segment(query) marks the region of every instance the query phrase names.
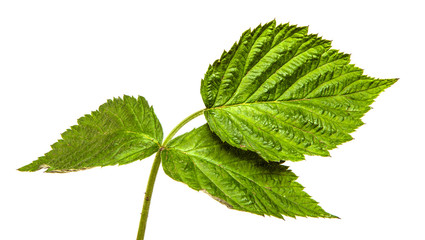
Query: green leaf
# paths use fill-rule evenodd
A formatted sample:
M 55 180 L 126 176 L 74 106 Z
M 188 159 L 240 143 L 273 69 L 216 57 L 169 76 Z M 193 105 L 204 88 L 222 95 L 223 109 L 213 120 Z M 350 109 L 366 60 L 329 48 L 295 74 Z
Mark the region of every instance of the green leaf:
M 86 115 L 78 120 L 78 125 L 73 126 L 62 134 L 62 139 L 52 145 L 52 150 L 30 164 L 18 169 L 21 171 L 36 171 L 42 168 L 48 168 L 45 172 L 65 172 L 81 170 L 98 166 L 119 165 L 127 164 L 147 157 L 158 151 L 163 137 L 162 127 L 154 112 L 153 108 L 149 106 L 147 101 L 141 95 L 137 99 L 129 96 L 125 96 L 122 98 L 115 98 L 100 106 L 98 111 L 94 111 L 90 115 Z
M 211 197 L 230 208 L 260 215 L 270 215 L 280 218 L 284 215 L 292 217 L 299 216 L 334 218 L 335 216 L 327 213 L 305 192 L 300 184 L 296 182 L 297 176 L 286 167 L 274 162 L 268 163 L 253 152 L 240 150 L 222 142 L 217 136 L 210 131 L 207 124 L 172 140 L 161 152 L 161 157 L 165 173 L 175 180 L 185 183 L 192 189 L 208 193 Z
M 299 27 L 287 24 L 276 26 L 275 20 L 250 31 L 244 32 L 240 40 L 227 52 L 209 68 L 202 82 L 201 94 L 207 108 L 205 115 L 210 128 L 223 140 L 236 147 L 257 152 L 268 161 L 277 161 L 286 160 L 297 161 L 305 159 L 305 155 L 329 156 L 328 150 L 352 139 L 350 133 L 363 124 L 360 119 L 370 108 L 369 106 L 380 93 L 398 80 L 396 79 L 376 79 L 363 75 L 362 69 L 349 64 L 350 56 L 331 49 L 331 42 L 312 34 L 307 34 L 307 27 Z

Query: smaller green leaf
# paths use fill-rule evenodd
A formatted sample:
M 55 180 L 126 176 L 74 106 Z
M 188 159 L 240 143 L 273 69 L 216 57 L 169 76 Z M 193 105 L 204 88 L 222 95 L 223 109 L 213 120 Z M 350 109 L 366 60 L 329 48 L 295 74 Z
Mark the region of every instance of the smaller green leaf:
M 260 215 L 270 215 L 283 219 L 282 215 L 293 217 L 297 216 L 312 217 L 337 218 L 326 212 L 305 192 L 300 184 L 296 182 L 297 176 L 285 166 L 275 162 L 266 162 L 254 152 L 246 151 L 235 148 L 223 142 L 209 129 L 207 124 L 172 140 L 161 152 L 161 157 L 165 173 L 173 179 L 185 183 L 194 190 L 207 192 L 211 197 L 230 208 Z
M 46 172 L 65 172 L 81 170 L 98 166 L 119 165 L 127 164 L 147 157 L 158 151 L 163 138 L 163 134 L 161 125 L 155 114 L 153 109 L 143 97 L 136 98 L 128 96 L 122 98 L 115 98 L 100 106 L 99 110 L 78 119 L 78 125 L 73 126 L 62 134 L 62 139 L 52 145 L 52 150 L 30 164 L 23 167 L 17 170 L 24 171 L 36 171 L 42 168 L 47 168 Z

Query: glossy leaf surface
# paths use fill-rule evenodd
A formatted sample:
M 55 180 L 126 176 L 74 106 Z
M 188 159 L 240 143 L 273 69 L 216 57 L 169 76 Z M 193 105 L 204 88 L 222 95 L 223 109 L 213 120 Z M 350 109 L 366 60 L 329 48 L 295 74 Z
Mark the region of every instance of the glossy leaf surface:
M 332 49 L 330 42 L 312 34 L 307 34 L 307 28 L 285 24 L 277 26 L 273 21 L 250 31 L 244 32 L 238 43 L 211 65 L 202 81 L 201 92 L 206 108 L 205 115 L 211 130 L 223 140 L 236 147 L 257 152 L 262 157 L 268 161 L 290 160 L 295 161 L 303 160 L 306 155 L 330 156 L 328 150 L 352 139 L 350 133 L 363 124 L 360 118 L 370 109 L 370 105 L 379 93 L 393 84 L 398 79 L 376 79 L 363 75 L 362 69 L 349 64 L 350 56 Z
M 209 126 L 205 125 L 173 139 L 161 153 L 163 168 L 167 175 L 176 180 L 185 183 L 194 190 L 206 192 L 213 198 L 230 208 L 262 215 L 270 215 L 280 218 L 284 215 L 292 217 L 299 216 L 322 217 L 331 218 L 336 216 L 327 213 L 304 191 L 302 186 L 296 182 L 297 176 L 285 166 L 279 165 L 279 163 L 268 163 L 261 158 L 256 153 L 235 148 L 223 142 L 214 134 L 210 131 Z
M 21 168 L 18 170 L 25 171 L 36 171 L 42 168 L 48 168 L 45 172 L 64 172 L 81 170 L 94 167 L 120 164 L 121 165 L 145 158 L 158 151 L 163 137 L 162 128 L 152 108 L 144 98 L 140 96 L 136 98 L 128 96 L 121 98 L 115 98 L 100 106 L 98 111 L 95 111 L 90 114 L 78 119 L 78 125 L 73 126 L 62 134 L 62 139 L 52 145 L 52 150 L 32 163 Z

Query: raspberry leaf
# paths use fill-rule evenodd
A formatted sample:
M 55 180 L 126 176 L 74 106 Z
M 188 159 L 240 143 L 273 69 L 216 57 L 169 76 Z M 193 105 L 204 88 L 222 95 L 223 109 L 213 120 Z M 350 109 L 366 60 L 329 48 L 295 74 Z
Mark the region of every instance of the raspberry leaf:
M 261 158 L 256 153 L 235 148 L 221 141 L 216 135 L 212 133 L 207 125 L 202 126 L 172 140 L 161 152 L 161 157 L 165 173 L 175 180 L 186 184 L 192 189 L 208 193 L 211 197 L 230 208 L 260 215 L 270 215 L 279 218 L 283 215 L 292 217 L 296 216 L 334 218 L 336 217 L 326 212 L 305 192 L 300 184 L 296 182 L 297 176 L 285 166 L 272 162 L 268 163 Z
M 21 171 L 36 171 L 42 168 L 47 168 L 46 172 L 63 172 L 76 171 L 99 166 L 116 165 L 121 165 L 130 163 L 134 161 L 146 158 L 159 150 L 163 136 L 162 127 L 153 110 L 145 99 L 140 96 L 136 98 L 128 96 L 121 98 L 115 98 L 100 106 L 98 110 L 78 119 L 78 125 L 73 126 L 62 134 L 62 139 L 52 145 L 52 150 L 30 164 L 18 169 Z
M 379 93 L 393 84 L 398 79 L 377 79 L 363 75 L 363 70 L 350 64 L 350 56 L 331 48 L 331 42 L 313 34 L 307 34 L 307 28 L 286 24 L 276 26 L 275 20 L 252 30 L 244 32 L 238 43 L 234 44 L 230 51 L 223 53 L 222 57 L 209 67 L 201 86 L 201 94 L 206 107 L 205 115 L 211 130 L 223 140 L 235 147 L 256 152 L 267 161 L 277 161 L 286 160 L 297 161 L 305 159 L 305 155 L 329 156 L 329 150 L 352 139 L 350 133 L 363 124 L 360 118 L 370 109 L 370 105 Z

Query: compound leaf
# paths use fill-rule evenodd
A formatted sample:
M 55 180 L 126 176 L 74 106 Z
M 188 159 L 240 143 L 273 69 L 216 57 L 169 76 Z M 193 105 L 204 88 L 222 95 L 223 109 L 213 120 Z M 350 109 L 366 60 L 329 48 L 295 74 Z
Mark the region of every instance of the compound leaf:
M 145 99 L 139 95 L 138 99 L 128 96 L 121 98 L 115 98 L 100 106 L 98 110 L 78 119 L 78 125 L 73 126 L 62 134 L 62 139 L 52 145 L 52 150 L 30 164 L 18 169 L 21 171 L 36 171 L 42 168 L 47 168 L 46 172 L 65 172 L 81 170 L 94 167 L 120 164 L 121 165 L 145 158 L 158 151 L 163 137 L 162 127 L 153 110 Z
M 393 84 L 398 79 L 376 79 L 363 75 L 363 70 L 350 64 L 350 55 L 331 49 L 331 42 L 312 34 L 307 34 L 307 28 L 286 24 L 276 26 L 275 20 L 252 30 L 244 32 L 238 43 L 234 44 L 230 51 L 226 52 L 209 68 L 201 84 L 201 95 L 207 108 L 205 115 L 211 130 L 223 140 L 236 147 L 256 152 L 267 161 L 276 161 L 287 160 L 296 161 L 303 160 L 306 155 L 330 156 L 328 150 L 352 139 L 350 133 L 363 124 L 360 118 L 370 109 L 370 105 L 379 93 Z
M 285 166 L 275 162 L 268 163 L 261 158 L 256 153 L 235 148 L 223 142 L 214 134 L 210 130 L 207 124 L 172 140 L 161 152 L 161 157 L 165 173 L 173 179 L 184 183 L 194 190 L 206 192 L 213 198 L 233 209 L 249 212 L 260 215 L 270 215 L 280 218 L 284 215 L 292 217 L 299 216 L 334 218 L 335 216 L 327 213 L 305 192 L 300 184 L 296 182 L 297 176 Z

